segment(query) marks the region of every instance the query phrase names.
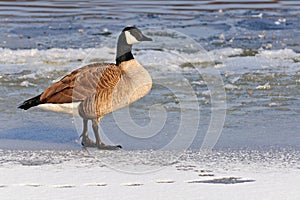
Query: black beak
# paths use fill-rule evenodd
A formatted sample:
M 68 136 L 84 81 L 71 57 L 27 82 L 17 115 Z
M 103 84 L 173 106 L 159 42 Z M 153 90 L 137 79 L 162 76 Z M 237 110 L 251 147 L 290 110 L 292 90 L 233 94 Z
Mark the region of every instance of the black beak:
M 144 35 L 142 35 L 142 37 L 140 41 L 152 41 L 152 39 L 148 37 L 147 37 Z

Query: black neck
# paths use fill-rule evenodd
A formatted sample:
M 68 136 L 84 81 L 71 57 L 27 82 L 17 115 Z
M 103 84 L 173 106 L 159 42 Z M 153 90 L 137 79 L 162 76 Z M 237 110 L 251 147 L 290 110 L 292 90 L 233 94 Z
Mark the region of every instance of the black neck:
M 134 58 L 131 52 L 132 48 L 132 45 L 127 44 L 125 36 L 124 32 L 123 34 L 122 32 L 118 39 L 117 48 L 116 61 L 116 65 L 120 65 L 122 62 L 132 60 L 130 59 L 134 59 Z
M 117 66 L 121 64 L 122 62 L 132 60 L 130 59 L 134 59 L 134 58 L 131 52 L 128 52 L 122 55 L 117 57 L 116 60 L 116 64 Z

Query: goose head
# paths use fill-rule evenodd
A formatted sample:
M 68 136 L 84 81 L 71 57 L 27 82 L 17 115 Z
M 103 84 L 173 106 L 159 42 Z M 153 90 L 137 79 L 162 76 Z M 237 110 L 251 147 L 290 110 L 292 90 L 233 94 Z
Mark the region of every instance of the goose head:
M 119 65 L 121 62 L 131 60 L 129 59 L 134 59 L 132 53 L 131 54 L 132 46 L 132 45 L 143 41 L 152 41 L 152 39 L 144 35 L 141 31 L 141 30 L 134 26 L 128 26 L 124 28 L 119 36 L 118 40 L 117 47 L 116 64 Z
M 123 29 L 122 34 L 126 35 L 125 36 L 126 41 L 128 45 L 130 45 L 144 41 L 152 41 L 152 39 L 142 34 L 142 32 L 137 28 L 133 26 L 128 26 Z

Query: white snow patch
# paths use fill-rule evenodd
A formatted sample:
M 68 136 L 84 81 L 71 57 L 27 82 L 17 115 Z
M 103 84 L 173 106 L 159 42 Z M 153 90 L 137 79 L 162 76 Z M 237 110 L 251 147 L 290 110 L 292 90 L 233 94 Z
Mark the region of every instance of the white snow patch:
M 224 88 L 225 86 L 225 89 L 232 90 L 241 89 L 237 86 L 232 84 L 225 84 Z
M 6 164 L 2 163 L 0 166 L 0 200 L 17 199 L 96 199 L 102 198 L 107 199 L 145 199 L 200 199 L 207 199 L 238 200 L 247 197 L 247 199 L 266 199 L 279 200 L 283 199 L 296 200 L 300 199 L 299 187 L 300 175 L 298 166 L 290 166 L 282 163 L 286 158 L 269 162 L 263 160 L 255 162 L 247 160 L 234 160 L 232 163 L 232 157 L 226 157 L 228 160 L 221 159 L 216 162 L 201 162 L 197 164 L 192 161 L 180 161 L 180 164 L 166 166 L 162 169 L 151 173 L 131 174 L 113 170 L 102 166 L 91 158 L 86 158 L 82 157 L 77 159 L 66 161 L 59 164 L 47 164 L 35 166 L 21 165 L 8 160 Z M 215 176 L 199 176 L 199 173 L 211 172 Z M 106 186 L 97 188 L 90 186 Z M 25 157 L 21 159 L 29 159 Z
M 271 102 L 273 103 L 269 103 L 268 106 L 271 107 L 277 107 L 282 105 L 283 104 L 279 103 Z
M 20 83 L 20 86 L 27 87 L 32 86 L 36 86 L 36 85 L 31 83 L 28 81 L 24 81 Z
M 267 84 L 257 86 L 256 89 L 259 90 L 267 90 L 271 89 L 271 87 L 269 83 L 265 83 Z

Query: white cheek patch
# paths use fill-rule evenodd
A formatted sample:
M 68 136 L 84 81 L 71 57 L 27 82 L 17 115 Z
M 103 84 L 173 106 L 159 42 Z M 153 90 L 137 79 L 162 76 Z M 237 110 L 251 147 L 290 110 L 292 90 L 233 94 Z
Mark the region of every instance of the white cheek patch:
M 125 36 L 127 44 L 131 44 L 130 45 L 140 42 L 132 35 L 131 34 L 129 31 L 125 31 Z

